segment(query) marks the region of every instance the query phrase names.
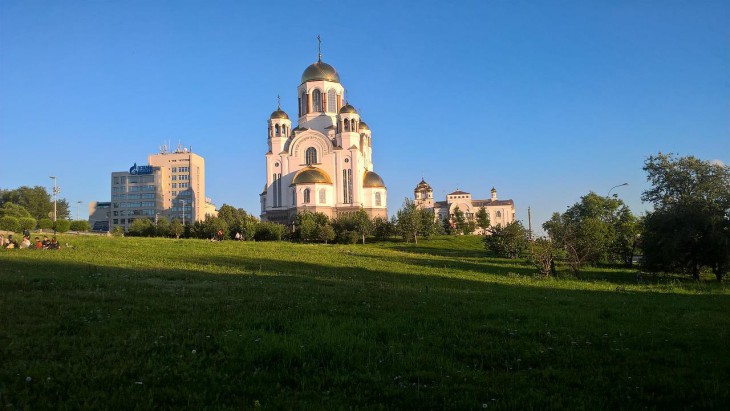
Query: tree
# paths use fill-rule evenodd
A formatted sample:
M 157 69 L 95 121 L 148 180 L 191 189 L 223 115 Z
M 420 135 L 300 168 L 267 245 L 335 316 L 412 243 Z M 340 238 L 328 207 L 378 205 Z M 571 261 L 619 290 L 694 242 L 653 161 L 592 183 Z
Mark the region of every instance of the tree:
M 20 229 L 24 231 L 27 230 L 32 230 L 36 227 L 37 223 L 37 222 L 34 218 L 30 217 L 22 217 L 18 219 L 20 227 Z
M 373 229 L 374 235 L 377 240 L 384 240 L 394 235 L 395 233 L 395 224 L 394 222 L 383 217 L 376 217 L 373 221 Z
M 327 232 L 323 234 L 324 227 L 331 227 L 330 224 L 329 219 L 324 213 L 315 213 L 308 211 L 302 211 L 295 216 L 295 222 L 294 220 L 295 230 L 294 237 L 302 241 L 331 241 Z M 334 229 L 332 232 L 334 237 Z
M 64 233 L 70 230 L 70 221 L 63 219 L 58 219 L 54 224 L 54 230 L 60 233 Z
M 154 235 L 155 228 L 153 222 L 148 218 L 137 218 L 130 224 L 128 228 L 128 232 L 130 236 L 149 236 Z
M 529 248 L 529 259 L 538 269 L 540 274 L 546 277 L 552 275 L 556 274 L 554 261 L 556 256 L 561 252 L 559 248 L 555 246 L 555 243 L 548 238 L 540 237 L 530 243 Z
M 412 241 L 417 244 L 417 240 L 419 232 L 421 229 L 422 219 L 418 208 L 412 200 L 406 198 L 402 208 L 396 213 L 397 221 L 397 231 L 407 243 Z
M 254 239 L 257 241 L 280 241 L 282 237 L 284 231 L 284 227 L 283 225 L 271 222 L 261 222 L 257 224 Z
M 438 221 L 435 216 L 433 209 L 418 208 L 418 212 L 421 220 L 420 227 L 418 234 L 422 237 L 427 239 L 436 234 L 440 231 Z
M 475 216 L 476 218 L 476 222 L 477 226 L 483 230 L 483 232 L 487 232 L 486 231 L 490 226 L 490 220 L 489 215 L 485 208 L 486 207 L 480 207 Z
M 499 257 L 515 259 L 523 255 L 527 249 L 528 241 L 528 234 L 526 230 L 519 221 L 514 221 L 504 226 L 498 225 L 494 227 L 490 228 L 490 234 L 484 237 L 485 248 Z
M 89 230 L 89 225 L 88 221 L 84 220 L 75 220 L 70 222 L 70 227 L 71 231 L 82 232 L 90 231 Z
M 644 267 L 653 271 L 689 272 L 698 281 L 702 267 L 710 268 L 718 281 L 722 281 L 730 263 L 730 167 L 705 161 L 691 156 L 677 158 L 672 154 L 660 154 L 648 157 L 643 168 L 652 187 L 642 194 L 642 200 L 653 204 L 654 210 L 645 216 L 641 240 Z
M 0 208 L 0 217 L 9 216 L 17 218 L 30 217 L 30 214 L 24 207 L 14 203 L 6 202 Z
M 43 218 L 39 220 L 38 221 L 38 225 L 41 230 L 49 230 L 53 228 L 53 221 L 49 218 Z
M 20 228 L 20 224 L 18 218 L 11 216 L 4 216 L 0 218 L 0 229 L 13 232 L 18 232 Z
M 175 236 L 176 239 L 179 239 L 182 234 L 183 234 L 184 230 L 184 228 L 181 222 L 176 218 L 175 217 L 170 224 L 170 229 L 169 227 L 170 234 Z
M 171 223 L 167 218 L 163 217 L 159 217 L 157 220 L 155 230 L 155 235 L 161 237 L 169 237 L 170 233 Z
M 356 225 L 356 229 L 359 234 L 361 238 L 362 244 L 365 244 L 365 238 L 372 233 L 373 229 L 373 225 L 366 211 L 362 207 L 353 215 Z
M 453 215 L 452 220 L 457 233 L 463 234 L 467 234 L 465 231 L 467 227 L 467 223 L 463 210 L 462 212 L 458 206 L 456 206 L 453 211 Z
M 444 233 L 448 235 L 455 234 L 455 231 L 453 225 L 449 216 L 444 216 L 444 217 L 442 221 L 442 226 Z
M 0 203 L 4 204 L 10 202 L 22 206 L 31 214 L 29 215 L 37 220 L 49 217 L 53 210 L 53 203 L 50 195 L 43 186 L 38 186 L 32 187 L 22 186 L 16 189 L 3 191 L 0 197 Z M 67 219 L 69 216 L 69 211 L 68 202 L 64 199 L 57 200 L 57 219 Z
M 619 261 L 630 264 L 635 246 L 637 221 L 627 206 L 619 199 L 600 196 L 590 191 L 562 214 L 554 213 L 551 219 L 542 225 L 556 246 L 564 250 L 570 266 L 575 275 L 579 275 L 581 268 L 586 264 L 596 265 L 600 262 L 612 262 Z

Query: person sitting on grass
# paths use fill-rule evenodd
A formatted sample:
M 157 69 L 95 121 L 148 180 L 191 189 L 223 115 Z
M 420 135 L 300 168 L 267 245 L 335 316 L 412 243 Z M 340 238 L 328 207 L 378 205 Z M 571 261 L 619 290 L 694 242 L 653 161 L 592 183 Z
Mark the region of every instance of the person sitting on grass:
M 24 249 L 30 248 L 31 247 L 31 243 L 29 237 L 30 236 L 24 236 L 22 241 L 20 244 L 19 248 Z
M 6 241 L 6 244 L 4 248 L 9 249 L 11 249 L 18 248 L 18 244 L 16 240 L 13 239 L 13 234 L 9 235 Z
M 50 249 L 60 249 L 60 245 L 57 240 L 55 236 L 54 236 L 50 242 L 47 248 Z
M 43 245 L 39 238 L 40 237 L 35 237 L 34 245 L 36 249 L 42 249 L 43 247 Z
M 44 235 L 43 240 L 41 244 L 42 244 L 42 248 L 46 249 L 50 245 L 50 241 L 46 235 L 45 237 Z

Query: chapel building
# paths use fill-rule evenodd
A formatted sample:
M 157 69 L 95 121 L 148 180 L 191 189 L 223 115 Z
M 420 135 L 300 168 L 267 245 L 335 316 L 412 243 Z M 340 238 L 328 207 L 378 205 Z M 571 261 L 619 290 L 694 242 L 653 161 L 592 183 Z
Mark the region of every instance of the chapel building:
M 318 60 L 304 70 L 297 90 L 298 102 L 298 115 L 296 127 L 292 128 L 292 122 L 288 114 L 279 107 L 271 115 L 268 121 L 268 151 L 266 155 L 266 183 L 260 196 L 261 220 L 291 225 L 296 214 L 302 211 L 320 212 L 332 217 L 364 209 L 370 217 L 387 217 L 387 190 L 383 179 L 373 171 L 372 131 L 361 118 L 356 109 L 344 99 L 345 89 L 335 68 L 321 60 L 321 51 Z
M 490 226 L 504 226 L 514 221 L 515 217 L 515 208 L 513 199 L 503 200 L 497 199 L 497 190 L 493 187 L 490 192 L 490 199 L 483 199 L 481 200 L 473 199 L 470 193 L 458 190 L 446 195 L 446 201 L 434 201 L 432 188 L 423 178 L 414 190 L 415 204 L 418 208 L 433 209 L 435 218 L 439 221 L 443 221 L 448 218 L 453 224 L 454 210 L 458 207 L 468 221 L 475 221 L 478 210 L 483 207 L 489 216 Z M 476 228 L 473 234 L 487 234 L 480 228 Z

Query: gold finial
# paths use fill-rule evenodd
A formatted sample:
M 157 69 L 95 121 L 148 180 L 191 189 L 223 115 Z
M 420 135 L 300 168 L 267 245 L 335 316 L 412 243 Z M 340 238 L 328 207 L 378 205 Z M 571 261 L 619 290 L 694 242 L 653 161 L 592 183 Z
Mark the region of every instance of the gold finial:
M 322 61 L 321 56 L 322 58 L 321 49 L 321 39 L 319 33 L 317 37 L 318 43 L 318 62 L 320 62 Z
M 280 103 L 280 95 L 277 95 L 277 97 L 278 103 L 277 101 L 278 110 L 281 110 Z

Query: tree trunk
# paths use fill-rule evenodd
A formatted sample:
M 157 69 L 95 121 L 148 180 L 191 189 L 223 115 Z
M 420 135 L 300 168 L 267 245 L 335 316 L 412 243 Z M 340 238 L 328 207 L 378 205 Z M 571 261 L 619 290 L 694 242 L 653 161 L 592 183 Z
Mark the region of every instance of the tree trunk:
M 697 264 L 693 264 L 692 267 L 692 274 L 693 280 L 698 281 L 699 281 L 700 278 L 699 273 L 699 265 Z

